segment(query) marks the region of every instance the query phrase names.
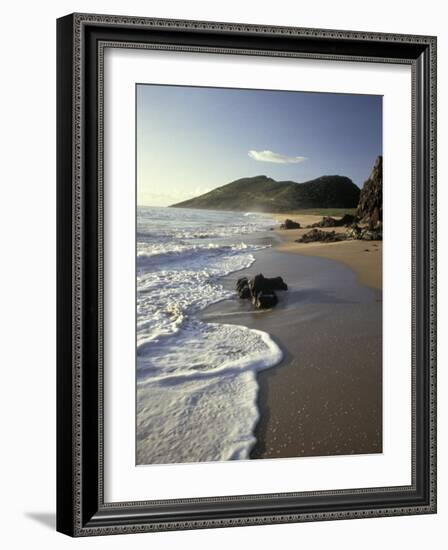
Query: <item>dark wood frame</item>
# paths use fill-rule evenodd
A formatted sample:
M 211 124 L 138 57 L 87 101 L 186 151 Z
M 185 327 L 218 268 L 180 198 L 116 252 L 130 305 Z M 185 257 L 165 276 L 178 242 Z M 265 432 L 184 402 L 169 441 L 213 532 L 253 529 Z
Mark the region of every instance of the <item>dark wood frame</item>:
M 291 522 L 432 513 L 436 512 L 436 279 L 436 190 L 436 37 L 431 37 L 207 22 L 167 20 L 84 14 L 72 14 L 57 21 L 57 200 L 58 268 L 57 433 L 57 530 L 72 536 L 79 536 Z M 102 437 L 103 253 L 102 104 L 103 52 L 109 46 L 239 54 L 407 64 L 412 66 L 413 182 L 413 314 L 412 393 L 413 427 L 412 486 L 257 495 L 161 501 L 104 503 L 102 474 L 103 454 Z

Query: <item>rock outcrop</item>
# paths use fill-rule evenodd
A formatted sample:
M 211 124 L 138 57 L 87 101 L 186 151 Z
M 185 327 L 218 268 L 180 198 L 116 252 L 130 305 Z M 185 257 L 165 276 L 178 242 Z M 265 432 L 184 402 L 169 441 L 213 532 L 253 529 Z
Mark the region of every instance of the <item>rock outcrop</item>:
M 381 155 L 376 160 L 373 168 L 369 177 L 362 188 L 357 210 L 356 216 L 359 223 L 368 225 L 371 230 L 377 227 L 380 222 L 382 222 L 382 203 L 383 199 L 382 194 L 382 170 L 383 166 Z
M 278 298 L 275 292 L 277 290 L 288 290 L 287 284 L 283 281 L 282 277 L 266 278 L 261 273 L 250 279 L 246 277 L 238 279 L 236 286 L 236 291 L 241 299 L 249 299 L 257 309 L 268 309 L 274 307 L 278 302 Z
M 352 225 L 347 234 L 347 239 L 360 240 L 376 240 L 374 241 L 382 240 L 382 222 L 378 222 L 373 228 L 365 227 L 361 227 L 356 224 Z
M 315 228 L 301 236 L 300 238 L 295 241 L 300 243 L 321 242 L 337 242 L 342 241 L 347 239 L 347 233 L 337 233 L 334 231 L 323 231 Z
M 340 219 L 336 219 L 332 217 L 328 216 L 324 216 L 320 221 L 315 223 L 308 226 L 310 228 L 317 228 L 340 227 L 345 226 L 347 227 L 353 224 L 355 220 L 355 216 L 350 214 L 346 214 Z
M 301 227 L 300 223 L 294 221 L 290 219 L 285 219 L 284 224 L 283 222 L 280 226 L 280 229 L 287 229 L 285 230 L 294 229 L 300 229 Z

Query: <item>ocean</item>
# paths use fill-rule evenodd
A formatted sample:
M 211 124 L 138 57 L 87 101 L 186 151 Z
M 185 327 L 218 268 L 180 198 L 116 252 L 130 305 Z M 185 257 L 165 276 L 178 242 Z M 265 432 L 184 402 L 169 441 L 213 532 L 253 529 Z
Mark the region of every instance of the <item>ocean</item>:
M 148 207 L 137 207 L 136 305 L 137 455 L 137 465 L 247 459 L 255 442 L 253 432 L 259 416 L 257 405 L 257 371 L 276 365 L 282 358 L 282 351 L 267 333 L 232 324 L 209 323 L 198 319 L 198 313 L 209 305 L 235 296 L 234 292 L 224 288 L 220 278 L 237 272 L 252 265 L 258 251 L 266 247 L 266 233 L 274 221 L 263 214 Z

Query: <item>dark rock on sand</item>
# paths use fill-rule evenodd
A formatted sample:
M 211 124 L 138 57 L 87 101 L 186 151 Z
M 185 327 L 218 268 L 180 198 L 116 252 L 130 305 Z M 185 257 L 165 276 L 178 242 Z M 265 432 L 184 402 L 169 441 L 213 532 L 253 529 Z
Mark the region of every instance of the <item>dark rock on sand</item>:
M 274 307 L 278 302 L 277 296 L 274 291 L 267 293 L 260 292 L 255 296 L 252 297 L 252 304 L 258 309 L 268 309 Z
M 355 221 L 355 216 L 350 214 L 346 214 L 339 220 L 338 221 L 338 226 L 345 226 L 347 227 L 352 225 Z
M 320 221 L 310 225 L 311 228 L 332 227 L 336 226 L 336 219 L 329 216 L 325 216 Z
M 259 309 L 267 309 L 273 307 L 278 303 L 278 299 L 275 293 L 275 290 L 286 290 L 288 289 L 287 285 L 280 276 L 278 277 L 270 278 L 264 277 L 261 273 L 250 279 L 244 277 L 237 280 L 236 287 L 236 291 L 241 299 L 250 299 L 253 305 Z
M 382 222 L 382 156 L 379 156 L 376 160 L 370 176 L 366 181 L 362 189 L 356 213 L 359 223 L 366 224 L 372 229 L 376 228 L 379 223 Z
M 382 227 L 380 226 L 375 227 L 377 228 L 372 229 L 368 229 L 364 232 L 363 239 L 363 240 L 376 241 L 381 241 L 382 239 Z
M 250 280 L 250 284 L 251 292 L 255 294 L 259 292 L 269 292 L 275 290 L 286 290 L 288 289 L 287 285 L 280 276 L 272 278 L 268 278 L 263 276 L 262 274 L 257 274 L 254 278 Z
M 249 280 L 245 277 L 238 279 L 236 286 L 236 290 L 238 294 L 241 299 L 249 299 L 251 298 L 251 294 L 249 284 Z
M 343 233 L 337 233 L 334 231 L 325 232 L 315 228 L 310 231 L 306 233 L 300 238 L 295 241 L 300 243 L 321 242 L 337 242 L 342 241 L 347 239 L 347 234 Z
M 301 228 L 301 224 L 290 219 L 285 219 L 285 222 L 280 225 L 280 229 L 287 229 L 285 230 L 292 229 L 297 229 Z
M 322 228 L 335 227 L 350 226 L 355 220 L 355 216 L 349 214 L 345 214 L 341 219 L 336 219 L 332 217 L 328 216 L 323 217 L 320 221 L 308 226 L 310 228 Z
M 371 228 L 367 227 L 361 227 L 356 224 L 352 225 L 350 229 L 347 234 L 347 238 L 357 240 L 364 240 L 375 241 L 382 240 L 382 223 L 378 222 L 375 227 Z

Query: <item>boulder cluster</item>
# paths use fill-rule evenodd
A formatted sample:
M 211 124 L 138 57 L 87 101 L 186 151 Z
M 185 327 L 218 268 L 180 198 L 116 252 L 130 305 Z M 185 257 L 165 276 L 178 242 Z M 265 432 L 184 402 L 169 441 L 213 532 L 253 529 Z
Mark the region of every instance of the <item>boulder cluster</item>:
M 251 278 L 244 277 L 237 280 L 236 289 L 240 299 L 249 299 L 256 309 L 268 309 L 274 307 L 278 302 L 278 298 L 275 291 L 285 291 L 289 288 L 280 276 L 272 278 L 264 277 L 261 273 Z
M 310 231 L 304 234 L 303 236 L 296 240 L 296 242 L 304 243 L 315 242 L 336 242 L 348 239 L 346 233 L 337 233 L 333 230 L 334 231 L 323 231 L 315 228 Z
M 376 160 L 369 178 L 365 182 L 361 192 L 355 216 L 346 213 L 341 219 L 337 219 L 330 216 L 325 216 L 318 222 L 307 226 L 310 230 L 295 241 L 300 243 L 321 242 L 336 242 L 346 240 L 382 240 L 382 158 L 380 155 Z M 287 229 L 300 228 L 300 224 L 287 218 L 280 228 Z M 321 228 L 331 228 L 334 227 L 346 227 L 346 232 L 326 231 L 319 230 Z
M 302 243 L 319 242 L 337 242 L 347 240 L 357 240 L 380 241 L 382 240 L 382 224 L 380 223 L 371 229 L 354 224 L 348 228 L 345 233 L 333 231 L 323 231 L 315 228 L 302 235 L 300 238 L 296 239 L 296 242 Z
M 280 229 L 286 229 L 284 230 L 295 229 L 300 229 L 301 227 L 300 223 L 294 221 L 290 219 L 285 219 L 284 224 L 283 222 L 280 226 Z
M 373 228 L 365 227 L 361 227 L 355 224 L 351 227 L 347 233 L 347 239 L 361 240 L 380 241 L 382 240 L 382 222 L 378 222 Z
M 306 227 L 311 228 L 318 228 L 339 227 L 344 227 L 342 226 L 348 227 L 352 225 L 355 221 L 355 216 L 348 214 L 346 214 L 339 220 L 329 216 L 325 216 L 319 221 Z

